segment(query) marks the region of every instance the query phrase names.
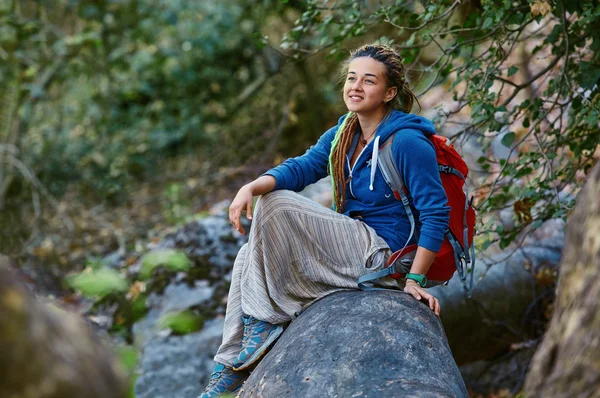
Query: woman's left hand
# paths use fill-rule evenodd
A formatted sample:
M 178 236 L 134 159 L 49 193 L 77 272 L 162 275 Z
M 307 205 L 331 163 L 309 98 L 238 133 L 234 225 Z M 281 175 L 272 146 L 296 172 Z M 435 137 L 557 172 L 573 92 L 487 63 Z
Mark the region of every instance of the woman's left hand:
M 428 293 L 425 289 L 419 286 L 414 280 L 408 279 L 405 285 L 404 292 L 410 294 L 416 299 L 420 301 L 424 301 L 428 303 L 431 309 L 438 317 L 440 314 L 440 307 L 439 300 L 432 295 Z

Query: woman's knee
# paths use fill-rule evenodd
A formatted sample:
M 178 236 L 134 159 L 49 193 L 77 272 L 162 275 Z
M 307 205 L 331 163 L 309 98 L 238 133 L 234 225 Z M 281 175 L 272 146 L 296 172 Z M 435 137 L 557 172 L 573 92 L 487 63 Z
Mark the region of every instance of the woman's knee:
M 290 205 L 297 201 L 298 194 L 294 192 L 287 190 L 276 190 L 278 191 L 273 191 L 261 196 L 260 198 L 258 207 L 256 213 L 261 213 L 273 215 L 276 211 L 285 209 Z

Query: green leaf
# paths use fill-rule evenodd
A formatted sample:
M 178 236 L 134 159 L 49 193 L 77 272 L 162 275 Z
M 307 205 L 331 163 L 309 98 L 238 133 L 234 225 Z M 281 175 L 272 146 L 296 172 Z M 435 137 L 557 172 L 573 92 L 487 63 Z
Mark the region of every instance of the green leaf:
M 138 361 L 138 353 L 135 347 L 129 346 L 120 346 L 116 348 L 116 355 L 119 361 L 128 372 L 132 372 L 135 371 Z
M 506 146 L 507 148 L 511 148 L 512 144 L 513 144 L 516 137 L 516 134 L 513 132 L 509 132 L 504 135 L 501 140 L 502 145 Z
M 150 252 L 143 256 L 142 260 L 142 265 L 140 275 L 141 279 L 146 279 L 150 277 L 154 269 L 159 266 L 163 266 L 168 269 L 174 271 L 188 271 L 191 263 L 185 253 L 172 249 L 161 249 Z
M 511 76 L 517 73 L 519 69 L 515 66 L 512 66 L 508 69 L 507 76 Z
M 543 221 L 541 220 L 536 220 L 531 224 L 531 228 L 536 229 L 540 227 L 543 223 Z
M 72 275 L 66 277 L 66 282 L 74 289 L 80 292 L 87 297 L 97 298 L 101 298 L 109 294 L 116 292 L 126 292 L 128 289 L 128 284 L 125 278 L 120 273 L 113 269 L 106 267 L 95 270 L 88 269 L 80 274 Z
M 562 24 L 556 24 L 553 29 L 552 31 L 545 40 L 547 43 L 554 44 L 557 42 L 559 37 L 562 32 Z
M 510 235 L 509 236 L 501 238 L 499 244 L 500 249 L 504 249 L 507 248 L 514 239 L 514 237 Z
M 484 251 L 490 247 L 493 242 L 491 240 L 487 240 L 482 243 L 480 251 L 481 250 Z
M 590 62 L 581 61 L 579 65 L 579 69 L 580 73 L 577 79 L 580 84 L 583 88 L 592 89 L 597 83 L 600 79 L 600 66 Z
M 165 315 L 159 320 L 158 324 L 161 329 L 170 328 L 175 334 L 186 334 L 195 332 L 203 328 L 204 318 L 188 310 L 184 310 L 184 311 L 169 313 Z

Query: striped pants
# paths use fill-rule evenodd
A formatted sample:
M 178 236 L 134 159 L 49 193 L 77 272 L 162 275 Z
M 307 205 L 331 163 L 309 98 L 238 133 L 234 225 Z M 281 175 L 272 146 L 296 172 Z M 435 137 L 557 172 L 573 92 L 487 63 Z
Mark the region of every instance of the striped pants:
M 243 332 L 242 313 L 273 324 L 286 323 L 296 318 L 302 310 L 316 300 L 337 291 L 358 288 L 357 281 L 360 276 L 382 268 L 389 253 L 389 246 L 375 231 L 364 223 L 333 211 L 294 192 L 281 190 L 272 192 L 261 197 L 257 203 L 248 241 L 240 250 L 234 264 L 224 326 L 223 340 L 214 361 L 230 366 L 240 352 Z M 379 281 L 380 286 L 398 289 L 398 282 L 390 278 Z

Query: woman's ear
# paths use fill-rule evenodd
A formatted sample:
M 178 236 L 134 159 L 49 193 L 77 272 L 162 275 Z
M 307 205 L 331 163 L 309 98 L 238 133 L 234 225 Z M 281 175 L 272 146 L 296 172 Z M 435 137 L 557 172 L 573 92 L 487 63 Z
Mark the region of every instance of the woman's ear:
M 384 99 L 384 102 L 387 103 L 392 100 L 393 100 L 396 95 L 398 90 L 396 86 L 395 86 L 388 88 Z

